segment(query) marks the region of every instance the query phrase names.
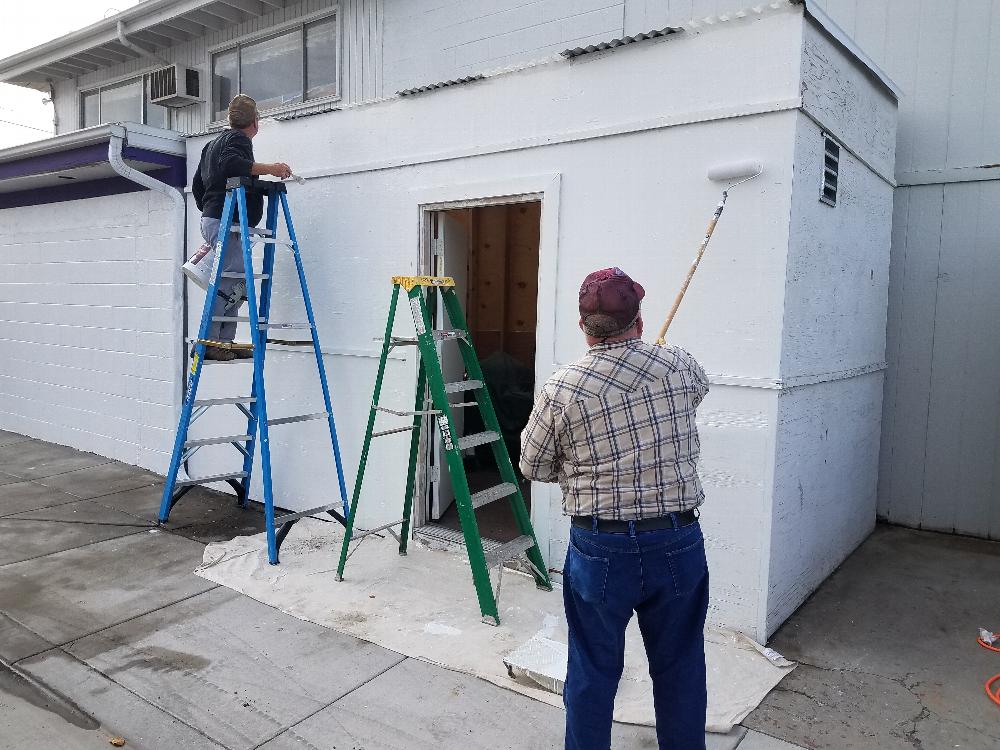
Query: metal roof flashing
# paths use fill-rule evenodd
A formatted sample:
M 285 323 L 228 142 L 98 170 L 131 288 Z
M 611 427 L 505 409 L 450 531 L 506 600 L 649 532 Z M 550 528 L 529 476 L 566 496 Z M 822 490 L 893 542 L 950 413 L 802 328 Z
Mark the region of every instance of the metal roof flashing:
M 876 80 L 889 92 L 894 99 L 898 102 L 902 96 L 902 92 L 900 88 L 857 44 L 829 15 L 812 0 L 789 0 L 794 4 L 803 5 L 805 17 L 814 23 L 819 28 L 849 55 L 855 59 Z

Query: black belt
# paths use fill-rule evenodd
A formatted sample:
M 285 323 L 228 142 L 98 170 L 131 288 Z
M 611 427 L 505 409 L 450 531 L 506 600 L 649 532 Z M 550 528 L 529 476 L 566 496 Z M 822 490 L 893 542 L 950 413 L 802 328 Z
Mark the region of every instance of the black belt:
M 629 533 L 629 523 L 634 524 L 635 532 L 640 532 L 679 528 L 695 523 L 699 517 L 698 511 L 692 510 L 670 514 L 660 517 L 630 521 L 597 518 L 597 530 L 602 533 Z M 593 529 L 594 518 L 590 516 L 572 516 L 572 526 L 589 530 Z

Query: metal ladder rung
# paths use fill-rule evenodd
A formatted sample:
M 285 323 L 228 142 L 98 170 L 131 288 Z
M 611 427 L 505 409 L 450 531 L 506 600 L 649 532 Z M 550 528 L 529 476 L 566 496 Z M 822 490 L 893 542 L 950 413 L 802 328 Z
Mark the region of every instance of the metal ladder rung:
M 269 237 L 273 235 L 272 231 L 266 228 L 262 229 L 260 228 L 252 227 L 249 228 L 250 234 L 262 237 Z M 240 232 L 240 227 L 238 224 L 234 224 L 231 228 L 229 232 L 239 234 Z
M 450 383 L 445 383 L 445 393 L 458 393 L 472 390 L 476 390 L 483 387 L 483 381 L 479 380 L 467 380 Z
M 441 414 L 440 410 L 432 409 L 428 409 L 421 411 L 401 411 L 395 410 L 385 407 L 375 406 L 375 411 L 382 412 L 401 417 L 423 415 L 435 416 Z
M 210 319 L 214 322 L 250 322 L 250 318 L 247 316 L 214 316 Z M 258 322 L 266 323 L 266 321 L 260 321 Z
M 245 274 L 241 272 L 224 272 L 220 275 L 224 278 L 232 278 L 243 279 L 245 278 Z M 256 273 L 252 275 L 254 279 L 269 279 L 271 274 Z
M 514 559 L 523 554 L 535 546 L 535 540 L 530 536 L 522 535 L 509 542 L 506 543 L 495 549 L 485 553 L 487 567 L 491 568 L 508 561 Z
M 299 330 L 301 329 L 308 330 L 313 328 L 313 326 L 307 323 L 265 323 L 267 322 L 259 324 L 259 330 L 279 329 L 290 330 Z
M 410 425 L 409 426 L 401 427 L 383 431 L 373 433 L 371 438 L 383 437 L 392 434 L 410 431 L 412 431 L 414 426 Z
M 187 440 L 184 444 L 184 448 L 230 443 L 240 443 L 251 442 L 255 438 L 250 435 L 242 434 L 244 435 L 238 435 L 222 436 Z
M 176 486 L 198 485 L 203 484 L 231 479 L 246 478 L 247 472 L 240 471 L 238 472 L 227 473 L 177 481 Z
M 271 419 L 267 421 L 268 426 L 272 426 L 297 422 L 301 422 L 327 418 L 330 414 L 327 412 L 321 412 L 317 413 L 307 414 L 302 415 Z
M 363 530 L 357 533 L 352 533 L 351 541 L 356 541 L 383 531 L 390 530 L 395 526 L 400 525 L 406 522 L 406 518 L 401 520 L 385 524 L 371 529 Z M 396 536 L 397 540 L 400 537 Z
M 463 329 L 442 329 L 433 332 L 433 337 L 435 341 L 444 341 L 461 339 L 468 340 L 468 332 Z
M 303 518 L 311 516 L 318 513 L 326 512 L 332 509 L 341 509 L 341 503 L 335 502 L 302 511 L 285 514 L 274 519 L 275 526 L 280 526 L 286 523 L 299 520 Z
M 294 248 L 294 244 L 290 241 L 271 238 L 267 237 L 268 238 L 258 238 L 253 240 L 253 244 L 271 244 L 284 246 L 290 248 Z
M 474 509 L 481 507 L 499 499 L 515 494 L 517 491 L 517 486 L 512 483 L 506 482 L 487 489 L 477 492 L 471 495 L 471 504 Z
M 485 431 L 460 438 L 457 442 L 460 449 L 465 449 L 484 444 L 495 442 L 500 439 L 499 433 L 492 431 Z
M 417 339 L 413 337 L 402 337 L 390 336 L 390 348 L 398 346 L 415 346 L 419 343 Z M 380 343 L 384 343 L 384 338 L 374 338 L 374 340 Z
M 196 407 L 235 404 L 250 404 L 256 401 L 255 397 L 246 396 L 246 397 L 221 398 L 209 399 L 195 400 L 192 406 Z

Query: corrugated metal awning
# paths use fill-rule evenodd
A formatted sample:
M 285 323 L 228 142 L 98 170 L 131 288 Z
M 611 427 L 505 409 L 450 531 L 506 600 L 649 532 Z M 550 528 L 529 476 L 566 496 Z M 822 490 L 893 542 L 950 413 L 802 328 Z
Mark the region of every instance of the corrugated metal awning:
M 596 44 L 564 50 L 560 53 L 563 57 L 570 58 L 595 52 L 602 51 L 650 39 L 677 33 L 683 29 L 670 27 L 629 36 L 614 39 Z
M 0 81 L 47 91 L 49 81 L 74 78 L 99 69 L 142 57 L 155 56 L 158 51 L 242 23 L 251 18 L 264 15 L 294 4 L 296 0 L 147 0 L 139 5 L 36 47 L 0 60 Z M 139 50 L 123 45 L 118 36 L 118 22 L 123 24 L 127 40 Z

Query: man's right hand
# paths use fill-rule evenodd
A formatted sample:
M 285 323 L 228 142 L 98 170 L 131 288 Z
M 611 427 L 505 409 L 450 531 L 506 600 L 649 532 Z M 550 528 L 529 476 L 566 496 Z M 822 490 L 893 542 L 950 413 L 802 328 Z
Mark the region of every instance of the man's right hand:
M 292 174 L 292 170 L 287 163 L 271 163 L 269 173 L 270 174 L 280 179 L 288 179 Z

